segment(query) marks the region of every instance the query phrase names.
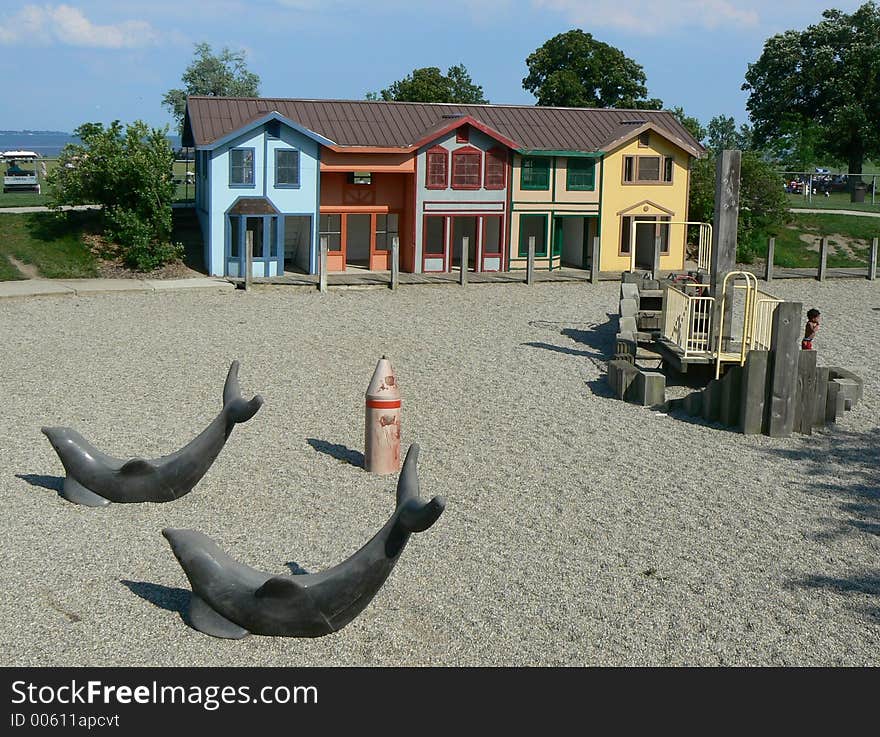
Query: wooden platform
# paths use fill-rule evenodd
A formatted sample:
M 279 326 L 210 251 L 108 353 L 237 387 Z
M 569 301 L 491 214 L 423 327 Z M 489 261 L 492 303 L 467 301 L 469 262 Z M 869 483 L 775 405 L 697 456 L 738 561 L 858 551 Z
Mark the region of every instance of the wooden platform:
M 703 352 L 686 356 L 680 347 L 664 336 L 658 336 L 655 341 L 658 352 L 667 363 L 680 373 L 686 373 L 688 365 L 713 364 L 717 361 L 712 352 Z M 728 346 L 728 350 L 721 354 L 721 363 L 740 363 L 740 344 L 733 342 Z

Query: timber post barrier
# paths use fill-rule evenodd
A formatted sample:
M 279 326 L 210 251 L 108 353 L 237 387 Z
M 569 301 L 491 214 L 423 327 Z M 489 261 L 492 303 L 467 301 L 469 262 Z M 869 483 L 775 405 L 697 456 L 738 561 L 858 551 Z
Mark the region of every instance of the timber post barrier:
M 770 282 L 773 278 L 773 271 L 775 252 L 775 237 L 770 237 L 768 243 L 767 258 L 765 268 L 765 282 Z
M 327 267 L 328 245 L 328 236 L 325 235 L 320 237 L 319 279 L 319 291 L 323 293 L 327 292 Z

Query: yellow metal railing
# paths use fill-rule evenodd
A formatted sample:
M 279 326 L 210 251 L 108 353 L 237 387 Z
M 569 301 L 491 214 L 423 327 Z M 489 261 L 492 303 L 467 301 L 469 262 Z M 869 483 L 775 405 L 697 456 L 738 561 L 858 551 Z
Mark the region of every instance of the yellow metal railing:
M 660 232 L 656 229 L 660 226 L 685 226 L 684 239 L 685 247 L 687 240 L 687 226 L 698 226 L 698 255 L 697 262 L 698 270 L 709 271 L 711 263 L 712 224 L 698 221 L 685 221 L 661 220 L 633 220 L 633 226 L 630 230 L 630 242 L 629 246 L 630 262 L 630 271 L 636 271 L 636 237 L 638 228 L 649 226 L 655 229 L 655 234 Z M 671 240 L 672 234 L 671 229 L 667 237 Z
M 753 324 L 753 330 L 751 335 L 749 350 L 769 350 L 771 345 L 772 325 L 772 318 L 777 306 L 783 301 L 759 290 L 756 295 Z
M 663 320 L 663 335 L 682 350 L 684 357 L 711 352 L 712 318 L 714 298 L 688 294 L 677 287 L 668 286 L 665 295 Z
M 712 225 L 708 223 L 699 223 L 698 257 L 697 262 L 698 270 L 709 272 L 711 265 Z

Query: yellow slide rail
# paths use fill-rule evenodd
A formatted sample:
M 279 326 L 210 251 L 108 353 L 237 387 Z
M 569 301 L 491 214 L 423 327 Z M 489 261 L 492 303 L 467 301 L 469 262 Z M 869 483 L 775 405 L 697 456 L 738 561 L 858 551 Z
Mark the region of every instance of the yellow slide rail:
M 720 378 L 721 362 L 735 362 L 744 365 L 749 350 L 769 350 L 772 331 L 772 318 L 777 306 L 782 300 L 758 289 L 756 275 L 745 271 L 733 271 L 726 274 L 722 286 L 721 307 L 719 317 L 719 325 L 716 340 L 716 378 Z M 743 317 L 742 333 L 739 351 L 724 351 L 723 340 L 724 318 L 726 310 L 727 300 L 732 298 L 736 290 L 744 290 Z M 734 279 L 733 292 L 729 288 L 730 279 Z M 736 280 L 743 280 L 743 284 L 737 284 Z
M 771 346 L 772 326 L 772 318 L 778 305 L 782 300 L 759 290 L 756 294 L 753 327 L 749 348 L 751 350 L 769 350 Z

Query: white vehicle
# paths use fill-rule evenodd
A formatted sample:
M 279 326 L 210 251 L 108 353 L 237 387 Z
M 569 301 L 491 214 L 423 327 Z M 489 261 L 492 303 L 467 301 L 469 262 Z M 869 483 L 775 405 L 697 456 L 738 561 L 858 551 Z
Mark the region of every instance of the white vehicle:
M 3 192 L 28 191 L 39 194 L 41 190 L 38 171 L 38 165 L 39 155 L 32 151 L 17 150 L 19 151 L 6 151 L 1 154 L 3 167 Z

